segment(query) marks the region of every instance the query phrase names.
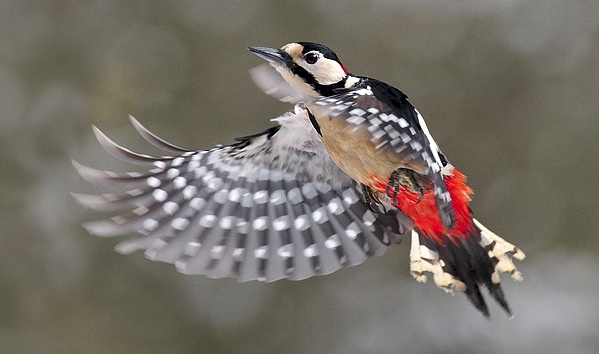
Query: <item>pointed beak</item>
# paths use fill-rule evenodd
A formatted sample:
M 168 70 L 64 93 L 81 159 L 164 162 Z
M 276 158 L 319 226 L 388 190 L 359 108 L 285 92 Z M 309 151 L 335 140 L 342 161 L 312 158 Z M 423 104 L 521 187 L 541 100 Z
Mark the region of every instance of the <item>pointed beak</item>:
M 292 60 L 288 53 L 280 49 L 275 49 L 271 48 L 254 46 L 249 46 L 248 50 L 259 57 L 271 63 L 285 65 L 287 67 Z

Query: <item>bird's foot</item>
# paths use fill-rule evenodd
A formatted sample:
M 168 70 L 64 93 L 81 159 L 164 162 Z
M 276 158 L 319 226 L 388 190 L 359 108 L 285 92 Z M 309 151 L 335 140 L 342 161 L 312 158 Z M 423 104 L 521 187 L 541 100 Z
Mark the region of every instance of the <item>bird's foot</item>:
M 370 187 L 365 185 L 366 184 L 361 184 L 362 191 L 364 198 L 365 203 L 372 212 L 379 214 L 386 214 L 387 210 L 381 201 L 378 193 Z
M 386 191 L 387 196 L 393 199 L 394 203 L 398 203 L 397 199 L 399 195 L 400 187 L 403 186 L 407 189 L 411 191 L 419 194 L 419 198 L 418 202 L 420 202 L 424 195 L 424 187 L 422 186 L 423 182 L 421 176 L 412 170 L 403 168 L 399 168 L 392 173 L 387 186 Z

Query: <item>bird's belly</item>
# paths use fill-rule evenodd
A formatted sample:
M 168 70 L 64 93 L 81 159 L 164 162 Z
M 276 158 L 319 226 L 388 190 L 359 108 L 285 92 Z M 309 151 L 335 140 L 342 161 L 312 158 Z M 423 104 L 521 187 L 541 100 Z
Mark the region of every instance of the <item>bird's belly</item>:
M 393 151 L 386 149 L 377 149 L 367 132 L 356 130 L 344 121 L 337 119 L 324 118 L 318 121 L 322 135 L 322 142 L 332 159 L 339 167 L 344 172 L 357 182 L 372 186 L 374 182 L 388 181 L 393 171 L 399 168 L 409 168 L 418 172 L 422 169 L 421 166 L 410 166 L 405 162 L 403 157 Z

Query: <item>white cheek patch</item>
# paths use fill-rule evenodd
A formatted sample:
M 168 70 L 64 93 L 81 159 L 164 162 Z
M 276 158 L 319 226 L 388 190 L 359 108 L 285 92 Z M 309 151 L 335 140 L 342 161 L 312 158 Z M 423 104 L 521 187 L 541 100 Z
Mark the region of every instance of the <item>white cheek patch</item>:
M 341 65 L 337 62 L 331 59 L 321 57 L 316 63 L 311 65 L 303 62 L 297 63 L 301 66 L 314 76 L 318 83 L 322 85 L 329 85 L 334 84 L 340 81 L 347 75 Z

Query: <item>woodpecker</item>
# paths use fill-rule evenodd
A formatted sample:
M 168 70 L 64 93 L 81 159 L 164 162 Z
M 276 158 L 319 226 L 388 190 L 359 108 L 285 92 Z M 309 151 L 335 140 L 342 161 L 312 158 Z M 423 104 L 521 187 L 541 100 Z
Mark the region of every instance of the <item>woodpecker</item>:
M 121 173 L 99 170 L 73 162 L 82 178 L 98 185 L 124 189 L 124 192 L 95 195 L 72 193 L 83 206 L 102 211 L 133 209 L 130 213 L 83 224 L 90 233 L 101 236 L 114 236 L 134 233 L 138 235 L 118 243 L 115 250 L 127 254 L 141 249 L 151 259 L 175 264 L 179 272 L 187 274 L 201 274 L 212 278 L 235 277 L 240 281 L 256 280 L 269 282 L 284 278 L 295 280 L 331 273 L 343 267 L 357 265 L 370 257 L 380 255 L 391 245 L 400 243 L 404 235 L 411 231 L 410 271 L 417 281 L 424 282 L 432 272 L 434 283 L 448 293 L 458 288 L 486 318 L 490 314 L 480 289 L 483 285 L 506 312 L 512 314 L 500 285 L 499 273 L 508 272 L 514 280 L 523 280 L 511 258 L 522 260 L 525 256 L 521 250 L 490 231 L 474 218 L 468 205 L 472 191 L 465 183 L 466 177 L 451 165 L 432 137 L 421 115 L 401 91 L 379 80 L 350 74 L 333 51 L 324 45 L 308 42 L 294 42 L 280 48 L 248 47 L 250 51 L 269 62 L 250 71 L 252 78 L 264 92 L 282 101 L 295 104 L 294 110 L 272 120 L 276 125 L 260 133 L 236 139 L 235 143 L 206 150 L 188 150 L 167 142 L 149 131 L 131 116 L 131 124 L 146 141 L 174 155 L 157 157 L 133 152 L 115 143 L 94 126 L 93 130 L 101 145 L 113 156 L 126 161 L 151 167 L 147 173 Z

